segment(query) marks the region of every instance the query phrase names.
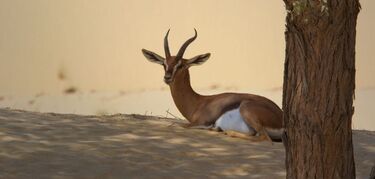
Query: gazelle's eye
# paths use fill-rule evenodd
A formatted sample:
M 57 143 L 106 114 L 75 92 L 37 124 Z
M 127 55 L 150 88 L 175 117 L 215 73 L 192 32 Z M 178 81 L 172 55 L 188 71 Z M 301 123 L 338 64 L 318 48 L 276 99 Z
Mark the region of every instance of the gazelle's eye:
M 181 61 L 179 61 L 175 66 L 174 68 L 177 70 L 177 69 L 181 69 L 181 68 L 183 65 Z

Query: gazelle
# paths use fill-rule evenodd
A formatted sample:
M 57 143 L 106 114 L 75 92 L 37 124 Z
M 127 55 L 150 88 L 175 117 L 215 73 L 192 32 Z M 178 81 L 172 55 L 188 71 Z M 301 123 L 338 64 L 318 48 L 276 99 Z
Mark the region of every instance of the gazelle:
M 194 65 L 199 65 L 205 62 L 210 57 L 210 53 L 199 55 L 189 59 L 182 58 L 186 49 L 197 37 L 197 32 L 195 28 L 195 36 L 187 40 L 181 47 L 176 56 L 171 56 L 168 43 L 168 39 L 169 29 L 165 36 L 164 41 L 165 58 L 155 53 L 142 48 L 143 55 L 151 62 L 159 64 L 163 66 L 165 71 L 164 82 L 169 86 L 175 104 L 181 113 L 190 123 L 183 127 L 195 127 L 204 126 L 208 128 L 213 128 L 221 130 L 232 136 L 249 139 L 254 141 L 269 140 L 281 140 L 282 128 L 282 110 L 272 101 L 264 97 L 252 94 L 232 93 L 225 93 L 208 96 L 204 96 L 197 93 L 192 89 L 190 82 L 189 68 Z

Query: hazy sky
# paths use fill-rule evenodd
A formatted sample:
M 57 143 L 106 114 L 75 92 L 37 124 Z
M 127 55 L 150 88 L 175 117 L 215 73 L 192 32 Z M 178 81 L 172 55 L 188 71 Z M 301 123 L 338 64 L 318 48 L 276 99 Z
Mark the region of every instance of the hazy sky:
M 198 29 L 198 38 L 186 51 L 185 56 L 189 57 L 208 52 L 212 53 L 211 58 L 204 65 L 191 68 L 192 82 L 195 88 L 206 88 L 213 85 L 228 87 L 263 89 L 282 87 L 285 44 L 284 39 L 285 10 L 283 0 L 234 0 L 230 1 L 218 0 L 121 0 L 0 0 L 0 94 L 31 94 L 41 92 L 59 92 L 66 87 L 75 86 L 82 90 L 128 90 L 159 89 L 166 86 L 162 83 L 163 72 L 162 67 L 148 62 L 141 53 L 141 49 L 145 48 L 163 55 L 163 38 L 167 30 L 171 28 L 169 41 L 172 54 L 176 53 L 182 43 L 194 34 L 193 27 Z M 359 16 L 357 30 L 357 87 L 362 88 L 375 87 L 375 44 L 375 0 L 361 0 L 362 10 Z M 63 82 L 57 78 L 59 73 L 67 77 Z

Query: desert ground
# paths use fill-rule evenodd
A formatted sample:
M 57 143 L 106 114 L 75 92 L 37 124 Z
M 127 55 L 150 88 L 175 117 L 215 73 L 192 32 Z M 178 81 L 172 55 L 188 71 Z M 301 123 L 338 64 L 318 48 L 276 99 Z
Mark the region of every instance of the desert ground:
M 168 118 L 150 116 L 117 114 L 113 115 L 85 115 L 46 113 L 31 112 L 6 108 L 0 108 L 0 178 L 285 178 L 284 151 L 282 143 L 274 143 L 272 146 L 269 142 L 253 143 L 242 139 L 232 138 L 221 133 L 203 130 L 181 128 L 177 124 L 185 121 Z M 368 178 L 371 169 L 374 165 L 375 159 L 375 132 L 360 130 L 354 130 L 353 135 L 357 178 Z
M 169 89 L 166 87 L 160 90 L 121 91 L 98 91 L 96 90 L 86 91 L 74 87 L 68 88 L 61 92 L 41 92 L 29 95 L 0 95 L 0 108 L 7 108 L 27 110 L 28 111 L 62 113 L 90 115 L 117 114 L 117 113 L 150 115 L 155 116 L 164 117 L 183 118 L 176 107 L 171 96 Z M 354 102 L 355 111 L 352 124 L 352 129 L 375 131 L 375 121 L 372 116 L 375 116 L 375 110 L 373 110 L 373 101 L 375 101 L 375 89 L 357 89 Z M 225 87 L 212 85 L 210 88 L 197 90 L 200 94 L 207 95 L 229 92 L 250 93 L 264 96 L 275 102 L 278 106 L 282 107 L 282 92 L 281 88 L 263 90 L 245 89 L 241 89 L 237 87 Z

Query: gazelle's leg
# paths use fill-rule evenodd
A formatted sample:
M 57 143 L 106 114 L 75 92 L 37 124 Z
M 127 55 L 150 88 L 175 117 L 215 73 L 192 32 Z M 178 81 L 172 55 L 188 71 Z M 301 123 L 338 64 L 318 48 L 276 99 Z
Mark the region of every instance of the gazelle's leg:
M 210 130 L 214 129 L 214 125 L 204 126 L 206 125 L 198 125 L 189 127 L 191 129 L 197 129 Z
M 258 105 L 254 105 L 250 102 L 249 101 L 245 101 L 240 104 L 240 112 L 241 116 L 245 119 L 245 122 L 257 131 L 258 135 L 259 136 L 251 136 L 254 138 L 260 138 L 256 140 L 259 141 L 267 140 L 271 142 L 272 145 L 272 140 L 269 136 L 264 127 L 262 124 L 262 120 L 265 120 L 265 117 L 267 117 L 268 110 L 263 107 Z
M 231 137 L 239 138 L 249 140 L 254 142 L 258 142 L 266 140 L 265 136 L 255 136 L 248 134 L 243 133 L 236 131 L 231 130 L 227 130 L 223 132 L 225 133 L 225 134 Z
M 193 129 L 197 129 L 210 130 L 214 129 L 215 125 L 214 127 L 214 123 L 213 121 L 211 125 L 204 125 L 208 123 L 204 120 L 202 120 L 202 118 L 198 115 L 199 116 L 195 115 L 194 115 L 190 121 L 191 122 L 180 125 L 181 127 L 186 128 Z
M 193 123 L 184 123 L 179 125 L 184 128 L 195 129 L 211 130 L 215 130 L 214 126 L 213 124 L 208 126 L 204 125 L 197 124 Z

